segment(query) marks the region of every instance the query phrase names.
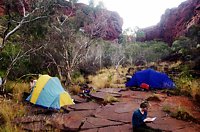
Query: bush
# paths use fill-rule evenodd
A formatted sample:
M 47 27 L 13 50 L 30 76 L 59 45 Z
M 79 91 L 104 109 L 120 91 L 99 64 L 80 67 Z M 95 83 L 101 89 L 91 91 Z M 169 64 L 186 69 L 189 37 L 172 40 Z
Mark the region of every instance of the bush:
M 198 79 L 193 78 L 190 74 L 188 77 L 187 73 L 185 74 L 184 72 L 181 77 L 180 75 L 180 77 L 175 79 L 176 84 L 178 92 L 180 93 L 178 94 L 181 94 L 191 97 L 195 100 L 198 101 L 197 99 L 200 94 L 200 89 L 199 84 L 200 86 L 200 80 Z
M 137 43 L 128 44 L 124 45 L 124 54 L 126 58 L 130 63 L 131 64 L 135 63 L 139 61 L 143 61 L 145 65 L 145 63 L 157 61 L 163 58 L 168 55 L 171 51 L 171 50 L 168 46 L 168 45 L 162 42 L 156 41 L 152 41 L 148 42 L 142 43 L 137 42 Z
M 190 121 L 194 121 L 195 119 L 193 116 L 182 107 L 178 107 L 175 112 L 171 113 L 171 116 L 177 119 L 181 120 Z
M 200 26 L 198 25 L 193 25 L 188 29 L 187 36 L 189 37 L 198 43 L 200 43 Z
M 179 59 L 186 61 L 193 60 L 199 56 L 198 43 L 195 39 L 195 41 L 191 38 L 185 37 L 181 36 L 183 37 L 180 37 L 176 40 L 173 42 L 171 49 L 172 51 L 171 55 L 172 54 L 180 55 L 179 56 L 178 60 Z

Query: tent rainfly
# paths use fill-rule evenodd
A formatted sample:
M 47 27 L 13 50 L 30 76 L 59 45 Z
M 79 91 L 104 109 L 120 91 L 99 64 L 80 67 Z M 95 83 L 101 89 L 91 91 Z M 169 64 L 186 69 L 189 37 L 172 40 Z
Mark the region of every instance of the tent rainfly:
M 65 91 L 61 84 L 59 79 L 56 77 L 51 77 L 48 75 L 41 75 L 38 80 L 30 95 L 28 96 L 26 100 L 29 101 L 34 104 L 37 105 L 47 108 L 59 109 L 63 106 L 66 105 L 70 105 L 74 104 L 73 100 L 70 96 L 68 92 Z
M 137 71 L 132 77 L 126 84 L 126 87 L 140 87 L 142 83 L 143 85 L 144 83 L 149 85 L 150 89 L 174 89 L 175 87 L 175 83 L 164 73 L 159 72 L 149 68 L 149 69 L 144 70 L 140 71 Z

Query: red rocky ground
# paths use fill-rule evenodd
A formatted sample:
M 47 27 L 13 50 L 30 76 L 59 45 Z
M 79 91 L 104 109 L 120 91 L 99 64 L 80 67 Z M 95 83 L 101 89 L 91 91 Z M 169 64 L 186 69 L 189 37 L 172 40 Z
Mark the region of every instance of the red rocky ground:
M 152 92 L 134 91 L 129 90 L 125 91 L 121 89 L 115 88 L 109 88 L 100 90 L 92 94 L 92 100 L 88 102 L 84 99 L 77 96 L 73 96 L 73 97 L 77 103 L 75 105 L 62 107 L 64 111 L 60 112 L 47 110 L 33 106 L 27 106 L 30 112 L 28 116 L 15 119 L 14 123 L 19 125 L 22 129 L 32 131 L 60 130 L 69 131 L 94 132 L 106 132 L 110 131 L 117 132 L 132 132 L 131 123 L 132 112 L 137 109 L 140 103 L 144 100 L 151 96 L 157 96 L 160 100 L 155 100 L 149 101 L 151 105 L 148 116 L 152 117 L 156 116 L 158 118 L 152 123 L 148 123 L 148 125 L 154 128 L 158 128 L 164 131 L 183 132 L 195 132 L 199 131 L 200 127 L 199 120 L 200 122 L 200 112 L 198 106 L 194 105 L 192 101 L 186 97 L 178 96 L 168 96 L 165 94 L 158 91 L 156 94 Z M 185 121 L 176 119 L 171 117 L 162 109 L 167 106 L 170 106 L 171 109 L 174 110 L 179 107 L 183 108 L 194 117 L 195 117 L 195 121 Z M 104 105 L 100 103 L 104 98 L 111 95 L 117 98 L 119 102 L 116 102 Z M 98 103 L 94 102 L 98 99 Z

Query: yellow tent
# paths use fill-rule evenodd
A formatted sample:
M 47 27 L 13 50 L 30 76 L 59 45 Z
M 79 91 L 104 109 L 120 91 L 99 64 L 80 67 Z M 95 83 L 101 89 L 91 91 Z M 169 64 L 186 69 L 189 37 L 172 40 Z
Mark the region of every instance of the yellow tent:
M 41 75 L 38 80 L 35 87 L 34 88 L 32 92 L 26 100 L 29 101 L 34 104 L 42 106 L 48 108 L 61 109 L 59 108 L 65 105 L 70 105 L 74 104 L 73 100 L 70 96 L 68 92 L 65 91 L 61 84 L 59 79 L 56 77 L 51 77 L 48 75 Z

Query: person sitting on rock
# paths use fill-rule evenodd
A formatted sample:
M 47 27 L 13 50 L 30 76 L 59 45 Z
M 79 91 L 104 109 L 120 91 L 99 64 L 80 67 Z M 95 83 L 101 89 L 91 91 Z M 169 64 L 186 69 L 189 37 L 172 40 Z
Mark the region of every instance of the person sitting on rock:
M 134 111 L 132 117 L 132 123 L 133 131 L 136 132 L 161 132 L 161 130 L 152 128 L 146 125 L 147 122 L 151 122 L 155 120 L 156 118 L 157 117 L 151 118 L 147 117 L 147 113 L 149 112 L 147 112 L 149 107 L 149 103 L 146 101 L 145 101 L 140 104 L 140 108 Z

